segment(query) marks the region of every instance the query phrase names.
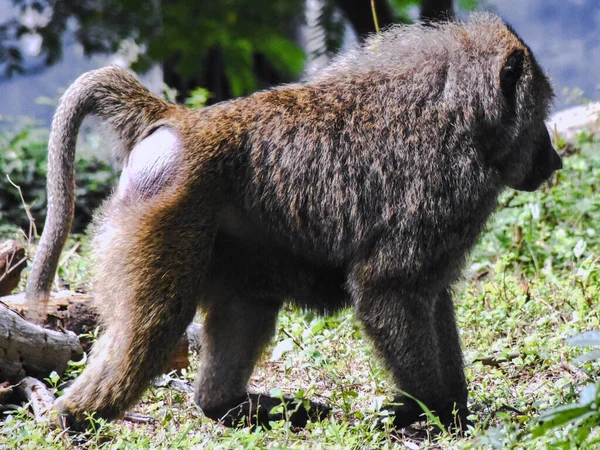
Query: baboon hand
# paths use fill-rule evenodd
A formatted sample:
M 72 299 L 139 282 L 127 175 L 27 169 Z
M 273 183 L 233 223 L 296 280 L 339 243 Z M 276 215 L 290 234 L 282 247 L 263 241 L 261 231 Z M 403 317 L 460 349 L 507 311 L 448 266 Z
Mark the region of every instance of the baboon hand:
M 421 408 L 417 402 L 410 398 L 400 395 L 395 398 L 393 404 L 384 407 L 383 410 L 387 413 L 387 417 L 390 417 L 390 421 L 394 428 L 398 429 L 406 427 L 416 422 L 423 421 L 427 419 L 425 411 Z M 468 426 L 472 426 L 474 424 L 467 418 L 470 413 L 466 406 L 458 406 L 449 404 L 431 410 L 439 419 L 442 424 L 447 430 L 461 433 L 467 430 Z M 384 419 L 380 418 L 378 424 L 379 428 L 384 426 Z

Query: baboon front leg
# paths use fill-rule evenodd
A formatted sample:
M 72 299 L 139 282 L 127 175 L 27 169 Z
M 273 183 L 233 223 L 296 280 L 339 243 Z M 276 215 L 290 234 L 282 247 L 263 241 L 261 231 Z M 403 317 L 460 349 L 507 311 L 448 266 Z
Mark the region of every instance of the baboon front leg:
M 247 382 L 263 349 L 273 334 L 277 317 L 281 304 L 279 300 L 240 299 L 235 292 L 224 294 L 220 292 L 217 299 L 213 299 L 207 309 L 203 330 L 204 334 L 197 384 L 196 400 L 206 416 L 229 427 L 242 426 L 263 426 L 269 429 L 269 422 L 286 418 L 280 413 L 274 413 L 270 410 L 282 403 L 282 399 L 247 392 Z M 295 404 L 292 399 L 283 398 L 284 406 L 290 414 L 289 419 L 293 426 L 304 427 L 308 420 L 317 420 L 327 414 L 329 408 L 312 402 L 308 410 L 302 405 Z
M 409 290 L 393 280 L 389 280 L 355 286 L 354 292 L 358 316 L 371 339 L 393 375 L 398 389 L 416 398 L 435 411 L 447 410 L 448 398 L 439 361 L 436 335 L 434 331 L 434 303 L 437 296 L 430 296 L 415 290 Z M 395 405 L 385 408 L 394 413 L 393 425 L 397 427 L 403 427 L 423 419 L 423 411 L 417 403 L 405 395 L 399 394 L 394 401 Z
M 455 318 L 454 307 L 450 288 L 441 290 L 435 305 L 434 323 L 437 345 L 439 364 L 442 369 L 442 375 L 446 387 L 448 399 L 452 402 L 447 409 L 438 411 L 441 421 L 448 427 L 466 430 L 467 425 L 472 424 L 467 418 L 469 412 L 467 405 L 468 394 L 464 371 L 463 356 L 460 345 L 460 340 Z M 456 416 L 452 413 L 456 409 Z
M 87 413 L 107 419 L 115 418 L 140 397 L 151 381 L 164 367 L 176 343 L 195 314 L 198 294 L 208 263 L 214 233 L 211 224 L 189 219 L 197 216 L 184 205 L 161 206 L 152 209 L 152 213 L 144 214 L 143 207 L 130 207 L 117 200 L 113 200 L 95 236 L 97 277 L 95 285 L 99 310 L 104 326 L 101 336 L 93 348 L 88 366 L 56 404 L 62 425 L 77 429 L 84 427 Z

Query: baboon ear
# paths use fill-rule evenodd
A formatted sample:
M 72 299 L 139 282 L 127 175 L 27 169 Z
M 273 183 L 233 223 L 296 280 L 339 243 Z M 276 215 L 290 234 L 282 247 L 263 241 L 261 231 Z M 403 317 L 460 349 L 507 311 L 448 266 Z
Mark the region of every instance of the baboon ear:
M 514 110 L 516 99 L 515 100 L 516 90 L 516 86 L 523 73 L 524 51 L 519 49 L 512 52 L 506 61 L 500 72 L 500 86 L 502 93 L 512 110 Z

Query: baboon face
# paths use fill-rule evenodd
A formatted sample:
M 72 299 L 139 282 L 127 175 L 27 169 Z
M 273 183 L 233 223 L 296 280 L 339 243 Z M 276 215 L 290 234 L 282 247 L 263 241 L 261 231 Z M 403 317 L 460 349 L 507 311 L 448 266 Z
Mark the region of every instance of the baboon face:
M 508 151 L 500 163 L 500 170 L 507 186 L 521 191 L 534 191 L 556 171 L 562 168 L 562 160 L 552 145 L 545 122 L 553 92 L 549 82 L 526 46 L 523 50 L 515 50 L 508 57 L 502 67 L 499 78 L 501 96 L 503 104 L 502 120 L 509 131 L 508 136 L 514 136 L 508 146 Z
M 553 172 L 562 168 L 562 162 L 560 157 L 552 145 L 549 134 L 545 126 L 542 123 L 532 147 L 533 153 L 529 170 L 523 179 L 514 183 L 509 186 L 515 189 L 530 192 L 535 190 L 545 181 L 549 179 Z

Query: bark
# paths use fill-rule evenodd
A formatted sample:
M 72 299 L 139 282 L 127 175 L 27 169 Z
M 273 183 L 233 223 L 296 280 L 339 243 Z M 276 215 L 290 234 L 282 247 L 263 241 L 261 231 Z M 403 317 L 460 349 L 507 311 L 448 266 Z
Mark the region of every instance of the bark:
M 27 263 L 25 255 L 25 251 L 23 247 L 19 245 L 14 241 L 6 241 L 1 243 L 0 244 L 0 297 L 9 295 L 12 290 L 16 288 L 19 283 L 22 270 L 26 267 Z
M 55 398 L 53 394 L 46 386 L 43 382 L 35 378 L 30 377 L 26 377 L 16 385 L 16 389 L 21 396 L 28 402 L 29 402 L 33 411 L 36 422 L 41 423 L 49 423 L 49 413 L 52 409 Z
M 4 372 L 11 375 L 12 379 L 35 374 L 29 371 L 29 363 L 24 369 L 22 365 L 15 365 L 14 357 L 9 357 L 2 352 L 3 346 L 2 333 L 14 336 L 18 329 L 25 327 L 34 327 L 39 337 L 38 341 L 25 340 L 19 347 L 23 346 L 25 351 L 31 344 L 34 349 L 42 343 L 39 339 L 44 339 L 44 345 L 60 345 L 53 351 L 58 352 L 63 344 L 59 341 L 43 338 L 45 332 L 57 333 L 50 330 L 69 330 L 80 336 L 80 344 L 84 351 L 89 351 L 93 340 L 92 335 L 99 325 L 98 316 L 93 303 L 93 296 L 89 293 L 75 292 L 65 290 L 51 293 L 44 316 L 42 328 L 27 321 L 17 315 L 26 316 L 28 304 L 23 293 L 13 295 L 2 298 L 2 302 L 9 308 L 19 314 L 12 314 L 20 319 L 9 323 L 0 318 L 0 382 Z M 201 346 L 202 325 L 193 323 L 188 328 L 185 335 L 178 342 L 170 362 L 167 366 L 166 372 L 174 370 L 178 371 L 189 366 L 189 351 L 197 352 Z M 54 369 L 60 374 L 65 369 L 61 366 Z M 48 366 L 53 366 L 49 360 Z M 14 351 L 10 355 L 17 355 Z
M 70 360 L 76 361 L 82 358 L 83 350 L 77 337 L 72 331 L 57 331 L 46 329 L 25 320 L 20 315 L 3 305 L 0 305 L 0 381 L 19 381 L 27 375 L 31 375 L 38 378 L 47 377 L 52 371 L 56 371 L 59 375 L 63 374 Z
M 57 330 L 69 330 L 77 335 L 88 334 L 92 334 L 98 326 L 98 315 L 93 305 L 93 295 L 83 292 L 75 292 L 67 290 L 62 290 L 58 292 L 52 292 L 48 302 L 46 311 L 43 314 L 42 325 L 46 328 Z M 22 316 L 27 318 L 28 308 L 24 293 L 14 294 L 1 299 L 5 305 Z M 85 351 L 89 350 L 92 338 L 83 338 L 82 344 Z

